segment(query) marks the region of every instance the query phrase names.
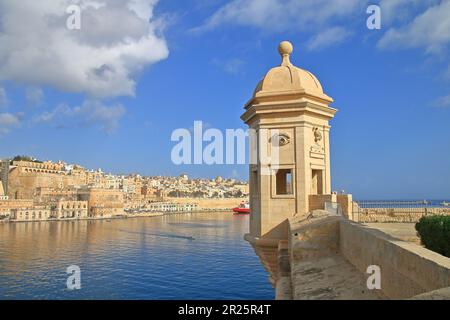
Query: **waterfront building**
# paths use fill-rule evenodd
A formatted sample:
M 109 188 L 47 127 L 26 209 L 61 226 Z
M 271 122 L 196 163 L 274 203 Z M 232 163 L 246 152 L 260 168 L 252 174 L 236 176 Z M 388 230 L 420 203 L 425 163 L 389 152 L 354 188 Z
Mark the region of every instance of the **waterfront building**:
M 188 176 L 184 174 L 178 177 L 143 177 L 139 175 L 123 175 L 105 174 L 101 169 L 95 170 L 88 170 L 76 164 L 70 164 L 60 161 L 54 163 L 50 161 L 40 161 L 31 157 L 14 157 L 11 167 L 9 161 L 4 162 L 10 167 L 6 171 L 0 166 L 3 185 L 8 186 L 9 194 L 0 193 L 0 200 L 12 199 L 17 200 L 31 200 L 32 203 L 25 206 L 18 206 L 14 205 L 10 208 L 4 205 L 2 210 L 9 215 L 12 209 L 30 210 L 35 206 L 46 206 L 52 209 L 52 218 L 70 218 L 78 216 L 84 217 L 85 212 L 53 212 L 60 201 L 88 201 L 88 207 L 87 217 L 92 218 L 106 218 L 116 215 L 122 215 L 124 209 L 138 210 L 145 207 L 149 203 L 157 201 L 164 201 L 167 197 L 188 198 L 222 198 L 245 197 L 248 193 L 248 184 L 220 178 L 212 180 L 208 179 L 201 179 L 189 180 Z M 164 210 L 191 210 L 191 208 L 180 208 L 164 208 Z M 28 216 L 32 215 L 30 211 Z M 108 200 L 112 197 L 112 201 Z
M 11 215 L 10 219 L 19 222 L 24 221 L 22 222 L 29 221 L 44 221 L 52 218 L 52 212 L 50 208 L 45 206 L 31 206 L 27 208 L 20 208 L 11 210 Z
M 1 182 L 0 184 L 0 201 L 3 200 L 8 200 L 8 197 L 4 190 L 3 184 Z
M 198 210 L 198 204 L 194 203 L 183 203 L 161 202 L 155 202 L 157 203 L 152 203 L 146 206 L 146 211 L 155 212 L 189 212 Z
M 39 203 L 35 202 L 31 199 L 26 200 L 22 199 L 0 200 L 0 216 L 8 218 L 12 221 L 42 221 L 52 219 L 80 219 L 88 217 L 88 201 L 77 201 L 63 200 L 43 202 Z
M 83 219 L 88 218 L 88 201 L 71 201 L 59 200 L 56 204 L 53 209 L 53 217 L 60 219 Z
M 3 188 L 3 184 L 1 182 L 0 185 L 0 220 L 7 219 L 11 218 L 10 217 L 11 212 L 10 208 L 5 205 L 3 205 L 7 203 L 8 197 L 5 192 Z
M 9 218 L 10 220 L 11 210 L 7 209 L 2 209 L 4 208 L 0 207 L 0 221 L 3 220 L 9 220 Z
M 124 214 L 124 195 L 122 191 L 118 190 L 110 189 L 106 189 L 91 187 L 82 187 L 78 192 L 78 199 L 81 201 L 88 201 L 88 217 L 93 218 L 103 218 L 115 216 Z

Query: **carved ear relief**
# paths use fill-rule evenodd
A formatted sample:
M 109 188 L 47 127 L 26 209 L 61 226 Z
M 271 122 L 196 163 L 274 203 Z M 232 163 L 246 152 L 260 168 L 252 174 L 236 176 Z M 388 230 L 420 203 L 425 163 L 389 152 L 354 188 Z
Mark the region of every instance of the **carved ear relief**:
M 320 131 L 318 127 L 314 127 L 313 129 L 314 135 L 314 141 L 317 143 L 321 141 L 323 137 L 321 132 Z

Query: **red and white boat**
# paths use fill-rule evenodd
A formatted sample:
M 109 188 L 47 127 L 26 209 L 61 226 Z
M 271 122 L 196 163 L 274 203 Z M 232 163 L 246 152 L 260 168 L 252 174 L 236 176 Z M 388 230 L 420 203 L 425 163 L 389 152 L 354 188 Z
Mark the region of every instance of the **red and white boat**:
M 244 202 L 244 201 L 237 207 L 232 209 L 235 214 L 249 214 L 250 212 L 250 206 L 248 202 Z

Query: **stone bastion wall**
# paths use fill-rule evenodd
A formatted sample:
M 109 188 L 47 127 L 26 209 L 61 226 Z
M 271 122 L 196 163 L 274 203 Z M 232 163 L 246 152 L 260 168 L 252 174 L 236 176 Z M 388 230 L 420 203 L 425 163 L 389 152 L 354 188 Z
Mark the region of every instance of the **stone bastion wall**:
M 339 252 L 362 273 L 366 273 L 368 266 L 377 264 L 381 269 L 381 292 L 390 299 L 400 299 L 411 298 L 417 295 L 443 288 L 450 287 L 450 259 L 415 244 L 396 239 L 378 230 L 347 220 L 339 220 Z
M 295 217 L 289 220 L 290 229 L 287 242 L 289 265 L 282 274 L 278 269 L 275 284 L 278 298 L 307 299 L 406 299 L 433 297 L 441 299 L 450 299 L 450 259 L 415 244 L 397 239 L 381 231 L 339 216 L 331 216 L 322 211 L 318 216 L 312 215 L 305 219 L 300 220 Z M 369 266 L 379 266 L 381 274 L 381 290 L 368 290 L 366 282 L 370 275 L 367 271 Z
M 425 216 L 440 215 L 450 215 L 450 208 L 402 208 L 361 208 L 354 203 L 353 208 L 353 220 L 363 223 L 392 223 L 415 223 L 419 221 L 421 217 Z

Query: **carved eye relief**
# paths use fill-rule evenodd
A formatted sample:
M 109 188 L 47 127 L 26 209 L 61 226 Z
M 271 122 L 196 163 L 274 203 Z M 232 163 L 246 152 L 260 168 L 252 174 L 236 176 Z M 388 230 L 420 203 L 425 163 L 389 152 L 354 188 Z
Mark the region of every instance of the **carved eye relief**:
M 272 141 L 280 146 L 283 146 L 289 144 L 290 140 L 290 137 L 288 135 L 284 134 L 278 134 L 280 135 L 275 135 L 272 137 Z

